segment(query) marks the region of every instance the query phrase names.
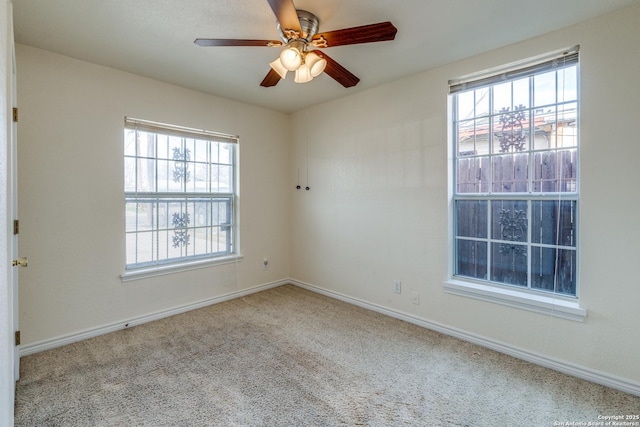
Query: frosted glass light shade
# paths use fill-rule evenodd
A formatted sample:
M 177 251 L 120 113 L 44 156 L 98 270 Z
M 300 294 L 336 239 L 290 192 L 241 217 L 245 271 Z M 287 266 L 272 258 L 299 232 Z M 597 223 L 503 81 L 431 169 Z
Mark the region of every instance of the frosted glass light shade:
M 270 63 L 271 68 L 278 73 L 281 78 L 284 80 L 288 71 L 284 66 L 281 61 L 279 57 L 277 59 Z
M 310 70 L 306 63 L 303 63 L 295 72 L 295 76 L 294 81 L 297 83 L 305 83 L 310 81 L 314 78 L 311 74 Z
M 327 64 L 326 60 L 316 53 L 312 51 L 308 53 L 305 57 L 305 63 L 309 68 L 312 77 L 316 77 L 321 74 L 324 70 Z
M 302 55 L 300 51 L 295 47 L 291 46 L 284 49 L 281 53 L 279 58 L 284 68 L 290 71 L 294 71 L 298 69 L 302 63 Z

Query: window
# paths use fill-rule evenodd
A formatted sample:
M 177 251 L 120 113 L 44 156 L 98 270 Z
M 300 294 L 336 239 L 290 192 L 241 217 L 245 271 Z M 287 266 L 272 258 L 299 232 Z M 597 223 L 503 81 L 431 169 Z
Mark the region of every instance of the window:
M 578 47 L 543 59 L 501 71 L 450 82 L 454 163 L 452 244 L 453 248 L 452 274 L 454 279 L 502 288 L 569 298 L 576 298 L 578 289 L 577 267 L 578 211 L 578 132 L 579 103 L 578 86 Z
M 237 137 L 128 118 L 125 118 L 124 143 L 124 176 L 126 239 L 126 270 L 183 263 L 190 261 L 227 257 L 236 253 L 236 187 Z

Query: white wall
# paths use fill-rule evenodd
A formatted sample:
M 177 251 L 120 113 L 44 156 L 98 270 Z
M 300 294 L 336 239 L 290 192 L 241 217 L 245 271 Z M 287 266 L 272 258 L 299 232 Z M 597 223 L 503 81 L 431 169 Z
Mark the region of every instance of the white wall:
M 296 191 L 292 198 L 291 277 L 303 282 L 472 335 L 516 349 L 628 381 L 640 388 L 640 343 L 637 330 L 640 301 L 637 254 L 640 239 L 637 173 L 640 150 L 638 135 L 638 101 L 640 97 L 640 7 L 635 7 L 585 23 L 471 58 L 297 113 L 292 120 L 294 126 L 291 177 L 295 181 L 298 168 L 305 171 L 308 163 L 311 191 Z M 581 44 L 581 181 L 579 255 L 580 302 L 589 311 L 586 321 L 581 323 L 444 293 L 442 282 L 447 279 L 448 225 L 447 80 L 577 44 Z M 403 292 L 399 295 L 391 292 L 394 279 L 402 280 Z M 420 305 L 410 304 L 410 292 L 420 292 Z
M 203 94 L 26 46 L 17 45 L 17 56 L 20 109 L 19 138 L 19 202 L 22 252 L 29 257 L 29 267 L 21 271 L 20 298 L 20 317 L 23 347 L 226 294 L 279 280 L 289 275 L 288 167 L 289 163 L 289 119 L 287 115 Z M 124 269 L 123 121 L 125 116 L 240 135 L 240 197 L 241 249 L 244 259 L 236 264 L 223 265 L 131 282 L 122 283 L 119 276 Z M 269 269 L 263 272 L 264 256 L 269 258 Z

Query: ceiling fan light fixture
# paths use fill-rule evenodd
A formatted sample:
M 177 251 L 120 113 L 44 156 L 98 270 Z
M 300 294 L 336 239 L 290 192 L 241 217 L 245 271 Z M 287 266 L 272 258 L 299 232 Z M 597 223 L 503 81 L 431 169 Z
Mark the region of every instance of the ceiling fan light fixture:
M 270 63 L 270 67 L 275 71 L 277 72 L 279 76 L 284 80 L 288 71 L 284 66 L 281 61 L 279 57 L 274 60 L 274 61 Z
M 280 40 L 238 39 L 196 38 L 194 43 L 199 46 L 235 46 L 282 47 L 279 58 L 270 63 L 270 70 L 259 85 L 263 87 L 273 87 L 291 71 L 295 73 L 295 82 L 306 83 L 323 72 L 347 89 L 357 85 L 360 79 L 323 52 L 319 50 L 308 51 L 309 47 L 319 49 L 349 45 L 389 41 L 395 39 L 397 28 L 389 21 L 319 33 L 320 22 L 317 16 L 310 12 L 296 8 L 293 0 L 266 0 L 276 17 Z
M 295 76 L 294 81 L 297 83 L 305 83 L 310 82 L 313 78 L 311 71 L 305 62 L 295 71 Z
M 303 56 L 304 46 L 299 46 L 302 44 L 298 42 L 292 42 L 284 49 L 282 51 L 279 58 L 281 63 L 286 69 L 290 71 L 294 71 L 299 68 L 303 61 Z
M 311 51 L 306 54 L 305 59 L 305 63 L 309 69 L 312 77 L 316 77 L 322 73 L 327 65 L 327 61 L 315 52 Z

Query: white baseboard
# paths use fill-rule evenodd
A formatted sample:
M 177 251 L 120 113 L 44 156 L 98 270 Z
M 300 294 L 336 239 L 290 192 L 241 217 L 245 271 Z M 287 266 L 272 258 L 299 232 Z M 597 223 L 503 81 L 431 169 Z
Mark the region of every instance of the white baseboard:
M 63 346 L 109 333 L 161 319 L 196 309 L 230 300 L 290 283 L 289 279 L 285 279 L 264 284 L 210 298 L 193 303 L 182 305 L 136 317 L 93 328 L 24 345 L 20 349 L 20 357 L 25 356 Z
M 305 289 L 401 320 L 493 350 L 541 366 L 548 368 L 582 379 L 635 395 L 640 397 L 640 383 L 600 371 L 578 365 L 565 361 L 552 358 L 471 333 L 455 328 L 421 318 L 339 293 L 291 278 L 288 282 Z

